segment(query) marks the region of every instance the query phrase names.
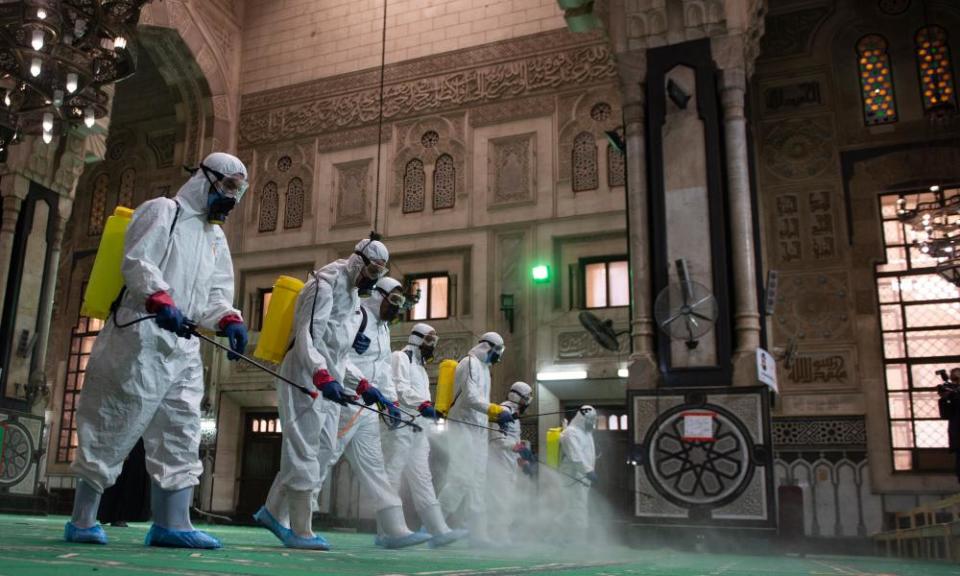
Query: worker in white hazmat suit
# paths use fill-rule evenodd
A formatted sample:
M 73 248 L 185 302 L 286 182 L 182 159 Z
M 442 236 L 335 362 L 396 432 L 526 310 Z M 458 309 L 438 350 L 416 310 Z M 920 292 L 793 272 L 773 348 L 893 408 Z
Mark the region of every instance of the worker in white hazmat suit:
M 560 438 L 561 459 L 559 470 L 568 477 L 563 480 L 564 507 L 559 525 L 564 527 L 565 537 L 573 542 L 581 543 L 586 539 L 588 524 L 588 499 L 590 487 L 598 480 L 595 471 L 596 456 L 593 435 L 597 419 L 597 412 L 592 406 L 584 405 L 577 412 L 569 424 L 563 431 Z
M 234 281 L 232 258 L 220 225 L 247 189 L 246 169 L 240 159 L 217 152 L 206 157 L 191 178 L 181 187 L 174 199 L 158 198 L 147 201 L 136 210 L 126 232 L 121 270 L 125 286 L 92 349 L 77 412 L 78 450 L 72 469 L 79 476 L 72 517 L 65 527 L 65 540 L 72 542 L 107 544 L 107 536 L 95 519 L 102 492 L 116 481 L 125 458 L 141 436 L 144 441 L 146 465 L 152 481 L 151 497 L 154 523 L 146 537 L 147 545 L 198 548 L 219 548 L 218 539 L 194 529 L 189 516 L 193 490 L 203 470 L 199 457 L 201 402 L 204 393 L 203 372 L 198 339 L 193 337 L 188 319 L 207 329 L 225 332 L 234 352 L 243 353 L 248 339 L 240 312 L 233 307 Z
M 491 541 L 500 546 L 508 546 L 510 542 L 510 526 L 516 515 L 517 496 L 519 492 L 517 484 L 521 461 L 531 461 L 533 457 L 528 446 L 527 448 L 521 438 L 521 423 L 515 419 L 505 425 L 502 433 L 490 432 L 489 437 L 487 472 L 487 503 L 491 517 L 498 519 L 499 529 L 491 533 Z M 508 399 L 499 405 L 517 418 L 526 410 L 532 400 L 532 389 L 527 383 L 518 381 L 512 385 L 507 395 Z
M 513 414 L 498 405 L 490 403 L 490 366 L 500 361 L 504 352 L 503 338 L 495 332 L 488 332 L 482 336 L 478 344 L 461 360 L 456 368 L 453 403 L 448 412 L 449 420 L 446 435 L 446 446 L 449 456 L 445 482 L 438 496 L 443 512 L 449 517 L 462 507 L 472 546 L 485 547 L 492 544 L 487 537 L 486 522 L 486 469 L 487 465 L 488 431 L 483 429 L 492 421 L 503 427 L 514 419 Z M 464 424 L 453 420 L 467 422 L 474 425 Z
M 371 499 L 377 517 L 378 533 L 375 544 L 391 549 L 417 545 L 429 540 L 431 535 L 410 531 L 406 524 L 398 491 L 392 486 L 385 469 L 377 414 L 354 405 L 341 407 L 336 450 L 331 456 L 327 472 L 344 454 L 366 493 Z M 389 427 L 404 426 L 400 423 L 401 413 L 380 389 L 391 387 L 391 356 L 389 323 L 399 318 L 405 302 L 401 282 L 386 276 L 378 282 L 371 297 L 363 300 L 347 325 L 353 344 L 348 352 L 348 361 L 364 379 L 354 383 L 349 375 L 345 387 L 346 394 L 360 396 L 369 405 L 377 405 L 394 417 L 384 419 Z
M 275 534 L 287 547 L 320 550 L 329 550 L 328 541 L 312 532 L 313 495 L 321 486 L 323 474 L 336 447 L 340 408 L 348 399 L 342 384 L 348 377 L 357 382 L 363 377 L 348 363 L 347 353 L 353 341 L 346 324 L 359 304 L 359 297 L 371 294 L 376 283 L 387 272 L 388 250 L 380 241 L 371 238 L 358 243 L 352 255 L 329 264 L 311 274 L 297 298 L 290 347 L 280 367 L 280 375 L 295 382 L 312 383 L 324 398 L 312 398 L 279 379 L 276 383 L 279 414 L 283 431 L 280 470 L 272 485 L 265 504 L 253 517 Z
M 431 401 L 429 378 L 424 364 L 433 357 L 438 340 L 436 332 L 429 324 L 418 323 L 413 328 L 408 338 L 408 343 L 402 350 L 393 352 L 391 359 L 391 378 L 389 384 L 382 387 L 383 394 L 408 412 L 417 411 L 423 418 L 419 420 L 424 432 L 417 432 L 409 427 L 381 427 L 382 444 L 388 476 L 392 487 L 398 494 L 404 479 L 408 484 L 416 510 L 427 531 L 432 537 L 429 543 L 431 547 L 445 546 L 465 537 L 468 531 L 460 529 L 450 529 L 445 521 L 440 505 L 435 493 L 429 460 L 430 450 L 428 434 L 435 433 L 435 424 L 438 414 Z

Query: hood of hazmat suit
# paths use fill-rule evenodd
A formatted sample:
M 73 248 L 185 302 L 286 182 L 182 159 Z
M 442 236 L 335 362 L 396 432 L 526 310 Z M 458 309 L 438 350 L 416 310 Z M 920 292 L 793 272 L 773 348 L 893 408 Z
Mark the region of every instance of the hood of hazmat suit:
M 116 326 L 144 317 L 147 298 L 158 292 L 166 292 L 183 315 L 209 330 L 216 330 L 221 319 L 241 312 L 233 307 L 234 274 L 231 253 L 221 227 L 206 222 L 206 202 L 210 183 L 195 173 L 180 189 L 175 199 L 155 198 L 143 203 L 135 212 L 126 232 L 121 270 L 126 289 L 118 311 L 106 322 L 95 343 L 88 365 L 77 417 L 79 445 L 73 471 L 100 492 L 114 482 L 125 458 L 141 435 L 144 440 L 148 473 L 163 490 L 177 490 L 196 485 L 202 468 L 197 457 L 200 435 L 200 403 L 203 396 L 203 371 L 197 338 L 179 338 L 150 319 L 121 329 Z M 203 161 L 218 170 L 247 174 L 243 163 L 228 154 L 215 153 Z
M 570 423 L 563 431 L 560 438 L 561 454 L 561 470 L 578 478 L 594 470 L 596 459 L 593 431 L 595 427 L 597 412 L 592 406 L 584 405 L 578 411 Z
M 424 337 L 431 336 L 436 340 L 436 332 L 430 325 L 423 323 L 418 323 L 413 328 L 408 338 L 408 343 L 402 350 L 394 352 L 391 357 L 392 375 L 390 388 L 381 389 L 387 398 L 400 403 L 400 406 L 408 411 L 417 411 L 423 402 L 431 402 L 428 374 L 425 368 L 420 348 L 423 343 Z

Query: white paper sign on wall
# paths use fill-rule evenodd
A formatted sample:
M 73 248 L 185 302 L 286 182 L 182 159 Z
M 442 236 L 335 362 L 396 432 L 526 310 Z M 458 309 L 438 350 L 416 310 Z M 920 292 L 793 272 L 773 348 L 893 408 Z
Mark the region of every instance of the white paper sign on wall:
M 686 442 L 711 442 L 715 440 L 714 435 L 714 421 L 715 413 L 704 411 L 702 412 L 685 412 L 683 415 L 683 431 L 682 440 Z
M 757 376 L 759 382 L 768 386 L 776 393 L 779 393 L 777 378 L 776 361 L 772 354 L 762 348 L 758 348 L 756 353 L 757 363 Z

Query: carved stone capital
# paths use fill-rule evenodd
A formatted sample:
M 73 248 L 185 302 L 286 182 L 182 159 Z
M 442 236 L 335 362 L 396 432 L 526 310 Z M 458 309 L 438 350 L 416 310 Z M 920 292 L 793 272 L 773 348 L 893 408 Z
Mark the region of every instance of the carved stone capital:
M 633 50 L 617 54 L 615 58 L 618 77 L 623 98 L 625 102 L 642 102 L 644 98 L 644 87 L 647 71 L 646 50 Z
M 743 67 L 721 69 L 720 77 L 721 103 L 725 120 L 743 119 L 745 117 L 744 112 L 746 88 L 746 73 Z
M 3 196 L 2 203 L 3 208 L 2 213 L 2 219 L 0 219 L 0 232 L 13 234 L 15 230 L 22 203 L 22 198 L 11 194 Z

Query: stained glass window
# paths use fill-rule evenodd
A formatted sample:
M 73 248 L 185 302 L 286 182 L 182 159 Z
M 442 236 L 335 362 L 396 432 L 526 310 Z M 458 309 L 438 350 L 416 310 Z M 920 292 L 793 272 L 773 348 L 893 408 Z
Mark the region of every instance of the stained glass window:
M 90 211 L 88 223 L 88 235 L 95 236 L 102 234 L 106 217 L 106 209 L 107 195 L 109 190 L 110 180 L 108 174 L 101 174 L 94 180 Z
M 433 178 L 433 206 L 434 210 L 450 208 L 454 208 L 455 200 L 456 170 L 453 159 L 450 155 L 444 154 L 437 159 L 435 166 Z
M 574 192 L 593 190 L 598 189 L 597 148 L 594 136 L 588 132 L 582 132 L 574 138 L 572 165 L 573 172 L 572 177 L 572 187 Z
M 279 206 L 279 197 L 276 183 L 271 181 L 265 184 L 261 194 L 259 217 L 259 232 L 266 232 L 276 230 L 278 218 Z
M 288 229 L 295 228 L 301 228 L 304 214 L 304 186 L 303 181 L 299 178 L 295 177 L 289 182 L 287 190 L 285 204 L 284 227 Z
M 960 364 L 960 289 L 936 273 L 937 260 L 913 245 L 917 232 L 897 219 L 897 194 L 882 195 L 880 200 L 886 261 L 876 266 L 876 280 L 885 370 L 885 379 L 894 469 L 898 471 L 941 471 L 952 466 L 953 459 L 945 454 L 948 444 L 947 421 L 939 418 L 936 386 L 941 383 L 936 370 L 949 369 Z M 918 203 L 933 200 L 932 193 L 919 193 Z
M 134 208 L 134 197 L 136 178 L 136 173 L 133 168 L 129 168 L 122 173 L 119 193 L 117 202 L 118 206 L 122 206 L 130 208 Z
M 946 31 L 938 26 L 929 26 L 918 30 L 915 39 L 915 47 L 924 109 L 929 110 L 946 105 L 956 105 L 949 44 Z
M 881 35 L 871 34 L 861 38 L 857 45 L 862 103 L 865 124 L 869 126 L 897 122 L 897 115 L 890 60 L 887 50 L 887 42 Z
M 90 354 L 96 337 L 103 325 L 104 321 L 80 316 L 76 325 L 71 332 L 70 346 L 65 382 L 58 440 L 56 462 L 65 463 L 73 461 L 78 443 L 77 436 L 77 427 L 75 417 L 78 397 L 83 387 L 86 369 Z
M 425 175 L 423 163 L 420 159 L 412 159 L 408 163 L 405 169 L 403 181 L 403 194 L 402 209 L 403 213 L 421 212 L 424 208 L 425 196 Z

